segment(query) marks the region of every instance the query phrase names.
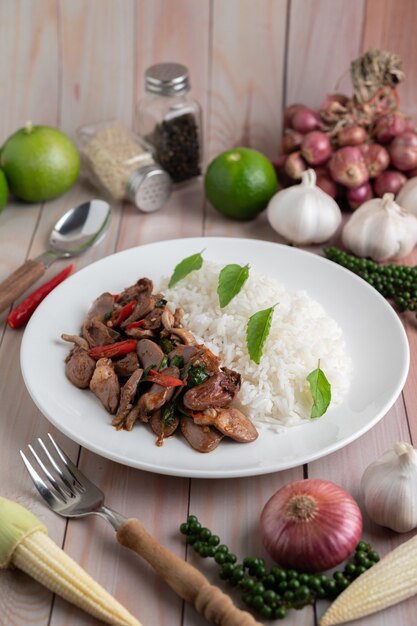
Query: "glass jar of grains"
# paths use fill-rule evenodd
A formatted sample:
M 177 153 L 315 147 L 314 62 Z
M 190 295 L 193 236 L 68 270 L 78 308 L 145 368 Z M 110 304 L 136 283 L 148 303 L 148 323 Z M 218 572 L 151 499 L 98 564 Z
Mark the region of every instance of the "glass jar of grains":
M 84 175 L 106 195 L 116 200 L 128 199 L 142 211 L 147 212 L 155 211 L 164 205 L 170 195 L 172 184 L 170 176 L 160 165 L 156 163 L 148 146 L 139 140 L 130 130 L 117 120 L 111 120 L 81 127 L 78 131 L 78 138 Z
M 202 149 L 202 118 L 200 104 L 189 95 L 190 86 L 188 71 L 185 66 L 177 63 L 162 63 L 151 66 L 145 73 L 145 83 L 146 95 L 139 103 L 136 111 L 135 130 L 141 138 L 153 146 L 155 158 L 160 165 L 169 173 L 174 183 L 177 183 L 191 179 L 201 174 Z

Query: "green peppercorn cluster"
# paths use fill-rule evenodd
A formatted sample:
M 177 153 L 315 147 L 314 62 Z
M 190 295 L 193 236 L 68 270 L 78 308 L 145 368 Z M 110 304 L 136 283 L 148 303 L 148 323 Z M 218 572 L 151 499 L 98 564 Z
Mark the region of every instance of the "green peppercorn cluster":
M 219 576 L 242 591 L 242 602 L 265 619 L 283 619 L 290 608 L 300 609 L 314 603 L 316 599 L 327 599 L 331 601 L 340 593 L 356 578 L 379 560 L 379 556 L 370 545 L 360 541 L 351 560 L 346 565 L 343 571 L 336 571 L 331 577 L 324 574 L 309 574 L 277 566 L 267 570 L 264 558 L 246 557 L 241 564 L 237 563 L 237 556 L 229 551 L 228 547 L 220 542 L 220 538 L 202 525 L 195 515 L 190 515 L 180 527 L 180 532 L 186 536 L 187 543 L 202 557 L 212 557 L 220 567 Z
M 329 259 L 357 274 L 372 286 L 387 299 L 392 300 L 401 311 L 411 310 L 412 311 L 417 311 L 417 267 L 401 265 L 381 265 L 369 259 L 365 259 L 357 257 L 335 247 L 329 247 L 324 250 L 325 256 Z

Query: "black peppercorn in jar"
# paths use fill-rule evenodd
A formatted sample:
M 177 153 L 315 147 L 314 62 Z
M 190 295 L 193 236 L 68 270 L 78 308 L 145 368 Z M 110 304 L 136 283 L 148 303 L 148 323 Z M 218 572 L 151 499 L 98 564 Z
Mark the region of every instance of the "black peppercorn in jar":
M 136 114 L 135 129 L 139 136 L 151 146 L 155 159 L 170 175 L 175 184 L 197 177 L 201 174 L 202 148 L 202 132 L 201 107 L 189 94 L 190 87 L 188 71 L 186 67 L 177 63 L 162 63 L 149 67 L 145 74 L 145 81 L 146 95 L 139 103 Z

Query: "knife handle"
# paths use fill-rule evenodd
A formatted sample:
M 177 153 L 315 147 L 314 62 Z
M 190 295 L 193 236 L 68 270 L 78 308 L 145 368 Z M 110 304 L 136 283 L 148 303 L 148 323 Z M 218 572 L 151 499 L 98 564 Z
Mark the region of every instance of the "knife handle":
M 0 313 L 4 311 L 11 304 L 44 274 L 46 268 L 42 263 L 36 260 L 28 260 L 16 270 L 0 284 Z
M 139 521 L 135 519 L 129 519 L 117 529 L 117 538 L 120 544 L 129 548 L 145 559 L 175 592 L 180 597 L 194 606 L 198 612 L 204 616 L 208 622 L 221 626 L 262 626 L 251 614 L 236 607 L 230 598 L 217 587 L 210 584 L 204 575 L 191 565 L 154 540 Z

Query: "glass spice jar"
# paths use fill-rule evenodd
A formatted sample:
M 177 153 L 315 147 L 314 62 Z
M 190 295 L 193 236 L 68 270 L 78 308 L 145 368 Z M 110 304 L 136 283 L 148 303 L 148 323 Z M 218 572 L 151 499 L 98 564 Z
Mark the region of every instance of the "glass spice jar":
M 190 87 L 188 70 L 184 65 L 176 63 L 161 63 L 149 67 L 145 73 L 145 88 L 147 93 L 139 103 L 136 111 L 135 130 L 141 138 L 152 146 L 156 160 L 170 175 L 174 183 L 183 182 L 201 175 L 202 148 L 202 117 L 200 104 L 189 95 Z
M 162 207 L 170 195 L 172 184 L 170 176 L 160 165 L 156 163 L 148 146 L 142 142 L 126 127 L 119 120 L 109 120 L 100 123 L 84 126 L 78 130 L 78 138 L 84 173 L 91 181 L 97 187 L 108 196 L 116 200 L 129 199 L 136 207 L 145 212 L 152 212 Z

